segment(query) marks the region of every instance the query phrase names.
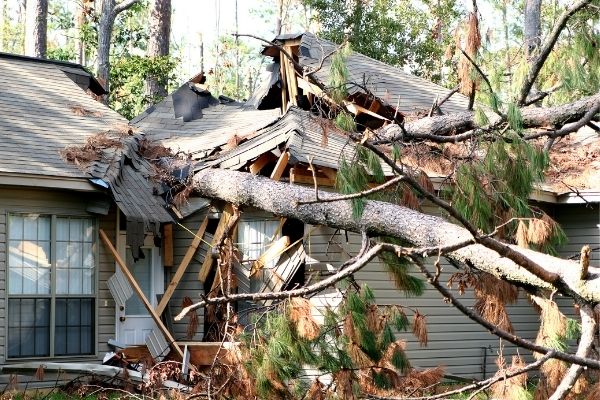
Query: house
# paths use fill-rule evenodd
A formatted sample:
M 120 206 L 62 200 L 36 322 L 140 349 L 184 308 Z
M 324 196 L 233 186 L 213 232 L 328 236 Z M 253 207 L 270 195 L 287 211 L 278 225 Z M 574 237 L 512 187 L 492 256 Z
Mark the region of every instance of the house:
M 125 119 L 94 99 L 106 92 L 91 74 L 79 65 L 0 53 L 0 188 L 0 361 L 6 373 L 9 367 L 29 361 L 49 363 L 55 361 L 100 362 L 109 349 L 108 341 L 119 337 L 126 343 L 135 333 L 142 335 L 143 323 L 148 324 L 147 317 L 138 317 L 141 302 L 134 300 L 128 302 L 131 318 L 118 309 L 107 287 L 107 281 L 115 272 L 115 261 L 107 246 L 101 244 L 100 233 L 104 232 L 109 241 L 119 248 L 121 256 L 129 261 L 135 275 L 152 302 L 157 303 L 150 296 L 155 275 L 148 274 L 150 268 L 161 268 L 160 249 L 154 245 L 152 238 L 160 242 L 164 227 L 174 222 L 158 197 L 153 195 L 152 169 L 148 162 L 138 155 L 141 137 L 133 134 Z M 127 247 L 142 253 L 146 256 L 133 261 L 133 252 L 124 252 Z M 105 144 L 119 142 L 118 146 L 109 149 Z M 156 275 L 157 285 L 163 281 Z
M 318 107 L 327 110 L 329 100 L 320 87 L 328 84 L 331 58 L 338 47 L 309 33 L 295 35 L 281 35 L 262 54 L 272 58 L 268 77 L 247 102 L 239 103 L 223 99 L 211 103 L 205 100 L 210 94 L 198 79 L 188 82 L 171 95 L 131 121 L 134 126 L 173 151 L 181 151 L 189 155 L 196 170 L 207 168 L 227 168 L 265 175 L 272 179 L 311 186 L 316 181 L 320 189 L 333 190 L 340 159 L 354 160 L 355 146 L 330 121 L 316 116 L 310 110 Z M 360 249 L 360 235 L 278 218 L 257 210 L 244 210 L 237 226 L 237 244 L 243 256 L 242 265 L 235 266 L 239 290 L 252 292 L 290 287 L 331 271 Z M 401 335 L 408 341 L 407 354 L 415 367 L 445 366 L 448 374 L 482 379 L 493 373 L 500 346 L 498 339 L 445 303 L 436 290 L 428 289 L 418 298 L 405 297 L 397 290 L 381 262 L 375 259 L 355 276 L 357 281 L 366 283 L 373 289 L 379 304 L 396 304 L 415 309 L 427 316 L 429 335 L 428 347 L 423 347 L 410 335 Z M 469 101 L 464 96 L 357 53 L 351 53 L 346 60 L 349 76 L 354 83 L 347 86 L 346 109 L 354 114 L 358 123 L 373 130 L 420 113 L 447 113 L 465 110 Z M 596 248 L 592 261 L 599 262 L 598 180 L 591 179 L 586 183 L 575 183 L 569 188 L 559 181 L 540 187 L 531 198 L 559 222 L 569 237 L 569 243 L 560 250 L 563 256 L 576 257 L 583 244 L 590 244 Z M 193 198 L 178 211 L 181 226 L 175 228 L 175 265 L 182 258 L 192 239 L 187 231 L 209 234 L 207 241 L 214 244 L 231 217 L 224 205 Z M 173 283 L 181 282 L 178 298 L 214 293 L 218 288 L 218 269 L 211 267 L 214 261 L 198 258 L 184 271 L 172 271 Z M 508 308 L 517 333 L 527 338 L 535 338 L 540 318 L 525 299 Z M 265 256 L 269 247 L 282 246 L 286 251 L 280 258 L 268 259 L 268 266 L 258 275 L 251 275 L 252 261 Z M 219 317 L 199 314 L 198 336 L 212 337 L 220 322 Z M 339 303 L 339 296 L 333 291 L 312 298 L 317 308 Z M 427 171 L 435 189 L 439 189 L 446 175 L 434 168 Z M 579 176 L 583 170 L 575 168 L 555 174 L 563 179 Z M 246 316 L 253 304 L 237 304 L 240 321 L 247 321 Z M 567 138 L 559 147 L 562 154 L 578 147 Z M 424 202 L 421 206 L 426 212 L 442 215 L 442 211 Z M 452 265 L 445 264 L 442 279 L 447 281 L 452 274 Z M 468 293 L 460 298 L 470 307 L 476 300 Z M 516 348 L 504 343 L 504 355 L 515 354 Z M 589 163 L 590 170 L 598 170 L 598 166 Z M 171 304 L 173 314 L 180 304 Z M 391 171 L 384 169 L 386 176 L 392 176 Z M 587 140 L 598 140 L 588 134 Z

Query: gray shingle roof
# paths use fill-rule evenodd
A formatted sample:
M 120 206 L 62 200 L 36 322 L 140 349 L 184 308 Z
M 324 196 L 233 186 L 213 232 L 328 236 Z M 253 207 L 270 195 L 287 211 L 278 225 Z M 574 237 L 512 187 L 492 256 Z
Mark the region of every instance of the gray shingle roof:
M 202 110 L 203 117 L 192 121 L 184 122 L 182 117 L 175 118 L 172 99 L 170 95 L 161 102 L 147 110 L 142 114 L 131 121 L 132 125 L 144 132 L 149 139 L 157 141 L 176 152 L 181 151 L 192 154 L 196 158 L 202 158 L 210 154 L 214 149 L 224 145 L 235 135 L 239 137 L 252 134 L 257 130 L 276 120 L 280 113 L 278 109 L 272 110 L 256 110 L 238 103 L 222 104 Z
M 123 149 L 104 149 L 103 156 L 86 170 L 62 159 L 60 152 L 69 146 L 82 146 L 90 137 L 114 127 L 127 127 L 127 120 L 112 110 L 92 98 L 60 69 L 64 66 L 36 59 L 0 54 L 0 144 L 0 173 L 9 173 L 15 175 L 42 175 L 62 179 L 78 178 L 87 180 L 92 177 L 102 179 L 109 184 L 113 196 L 119 207 L 129 219 L 144 222 L 148 229 L 150 223 L 173 221 L 162 205 L 163 201 L 153 194 L 150 178 L 152 166 L 137 154 L 138 144 L 141 136 L 131 136 L 123 138 Z
M 363 85 L 379 98 L 384 100 L 394 107 L 399 103 L 399 111 L 403 113 L 409 113 L 419 110 L 429 110 L 438 95 L 440 100 L 448 94 L 450 90 L 429 81 L 356 52 L 352 52 L 345 61 L 351 81 Z M 325 85 L 329 84 L 329 77 L 331 61 L 330 54 L 336 50 L 337 46 L 331 42 L 318 38 L 313 33 L 303 33 L 299 50 L 299 63 L 314 70 L 319 66 L 323 57 L 327 57 L 322 66 L 313 76 Z M 449 113 L 467 110 L 468 100 L 464 95 L 455 94 L 441 106 L 441 112 Z M 348 85 L 349 94 L 363 91 L 359 87 L 352 85 Z
M 288 150 L 293 158 L 292 163 L 298 162 L 307 163 L 311 156 L 313 165 L 337 169 L 341 159 L 354 160 L 356 155 L 354 143 L 342 132 L 333 125 L 331 121 L 318 117 L 308 112 L 292 106 L 278 121 L 259 130 L 253 138 L 241 144 L 236 148 L 221 154 L 213 160 L 205 162 L 201 167 L 215 167 L 235 169 L 241 168 L 249 161 L 276 148 L 284 148 Z M 388 175 L 392 175 L 392 171 L 386 166 L 382 165 L 384 172 Z
M 69 145 L 83 144 L 88 137 L 103 130 L 108 126 L 127 123 L 125 119 L 113 111 L 94 100 L 69 78 L 55 64 L 34 62 L 24 59 L 0 57 L 0 135 L 2 142 L 0 153 L 0 172 L 71 178 L 86 178 L 86 174 L 78 168 L 63 161 L 58 152 Z M 74 109 L 83 110 L 87 115 L 77 115 Z

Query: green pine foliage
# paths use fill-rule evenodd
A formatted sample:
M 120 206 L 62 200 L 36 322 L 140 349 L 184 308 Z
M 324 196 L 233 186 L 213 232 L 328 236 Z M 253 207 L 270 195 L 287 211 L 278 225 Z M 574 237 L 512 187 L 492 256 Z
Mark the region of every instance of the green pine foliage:
M 403 291 L 406 296 L 418 296 L 422 295 L 425 286 L 423 280 L 409 274 L 409 269 L 411 264 L 407 259 L 399 257 L 393 252 L 385 251 L 379 254 L 379 258 L 384 264 L 390 274 L 393 278 L 396 286 L 399 290 Z M 384 237 L 380 239 L 384 242 L 401 245 L 404 243 L 397 238 L 389 237 Z
M 338 191 L 343 194 L 347 194 L 358 193 L 367 189 L 370 181 L 381 183 L 385 182 L 385 178 L 380 161 L 376 154 L 361 145 L 356 145 L 356 159 L 351 161 L 347 161 L 343 154 L 339 163 L 335 186 Z M 352 199 L 353 217 L 356 219 L 361 218 L 365 202 L 363 198 Z
M 331 60 L 329 80 L 328 84 L 330 88 L 330 94 L 332 99 L 339 104 L 348 96 L 347 86 L 350 81 L 349 73 L 346 64 L 346 59 L 351 53 L 350 44 L 344 44 L 340 50 L 336 52 L 331 56 Z
M 458 167 L 455 178 L 456 182 L 455 187 L 451 189 L 452 203 L 459 212 L 479 228 L 485 231 L 491 231 L 501 221 L 505 221 L 512 217 L 529 217 L 533 214 L 528 203 L 528 197 L 535 183 L 542 180 L 544 171 L 548 164 L 548 157 L 544 151 L 521 139 L 514 132 L 509 131 L 506 135 L 489 144 L 484 159 L 463 164 Z M 518 119 L 520 114 L 515 113 L 514 117 Z
M 377 306 L 374 293 L 366 284 L 358 290 L 351 286 L 347 289 L 344 301 L 338 309 L 325 309 L 324 320 L 317 337 L 309 340 L 302 336 L 292 320 L 289 307 L 282 304 L 276 312 L 268 312 L 255 321 L 256 326 L 254 333 L 241 335 L 240 339 L 248 350 L 248 356 L 244 365 L 246 370 L 254 380 L 259 398 L 303 398 L 308 388 L 304 382 L 305 368 L 314 369 L 333 374 L 345 370 L 361 370 L 369 373 L 375 385 L 381 388 L 390 388 L 390 373 L 404 374 L 411 368 L 403 347 L 396 339 L 393 329 L 405 331 L 410 328 L 410 323 L 400 306 L 382 308 Z M 395 372 L 389 369 L 389 364 L 396 368 Z M 385 374 L 377 371 L 387 369 Z

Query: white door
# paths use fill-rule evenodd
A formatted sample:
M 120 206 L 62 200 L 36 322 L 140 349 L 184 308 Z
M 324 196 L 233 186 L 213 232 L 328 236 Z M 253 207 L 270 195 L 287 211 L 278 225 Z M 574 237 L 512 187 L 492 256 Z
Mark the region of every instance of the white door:
M 126 345 L 143 345 L 147 336 L 152 330 L 157 329 L 156 325 L 141 301 L 138 296 L 134 293 L 132 297 L 127 300 L 124 307 L 117 306 L 117 341 Z M 156 295 L 164 292 L 164 274 L 160 257 L 160 253 L 159 249 L 153 246 L 146 246 L 141 249 L 145 257 L 134 262 L 131 252 L 128 248 L 124 252 L 127 266 L 139 285 L 146 297 L 153 307 L 157 306 Z

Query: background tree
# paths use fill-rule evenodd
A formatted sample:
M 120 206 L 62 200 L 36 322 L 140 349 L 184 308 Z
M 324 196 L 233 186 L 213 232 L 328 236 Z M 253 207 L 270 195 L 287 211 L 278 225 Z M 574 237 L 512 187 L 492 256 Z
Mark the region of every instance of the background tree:
M 458 4 L 453 0 L 413 2 L 409 0 L 371 0 L 367 1 L 321 0 L 304 0 L 304 4 L 310 7 L 320 27 L 319 35 L 336 43 L 342 43 L 346 38 L 355 51 L 394 66 L 406 68 L 411 72 L 437 82 L 442 78 L 443 57 L 445 49 L 453 40 L 453 32 L 457 25 L 462 12 Z
M 28 0 L 26 4 L 25 33 L 25 54 L 29 56 L 44 58 L 46 57 L 47 43 L 47 26 L 48 4 L 48 0 Z
M 153 0 L 150 11 L 149 20 L 149 35 L 146 56 L 151 59 L 156 61 L 160 58 L 168 57 L 169 53 L 171 22 L 171 0 Z M 148 104 L 152 104 L 161 99 L 167 95 L 167 81 L 165 75 L 152 76 L 154 75 L 148 75 L 145 82 L 146 88 L 146 97 Z

